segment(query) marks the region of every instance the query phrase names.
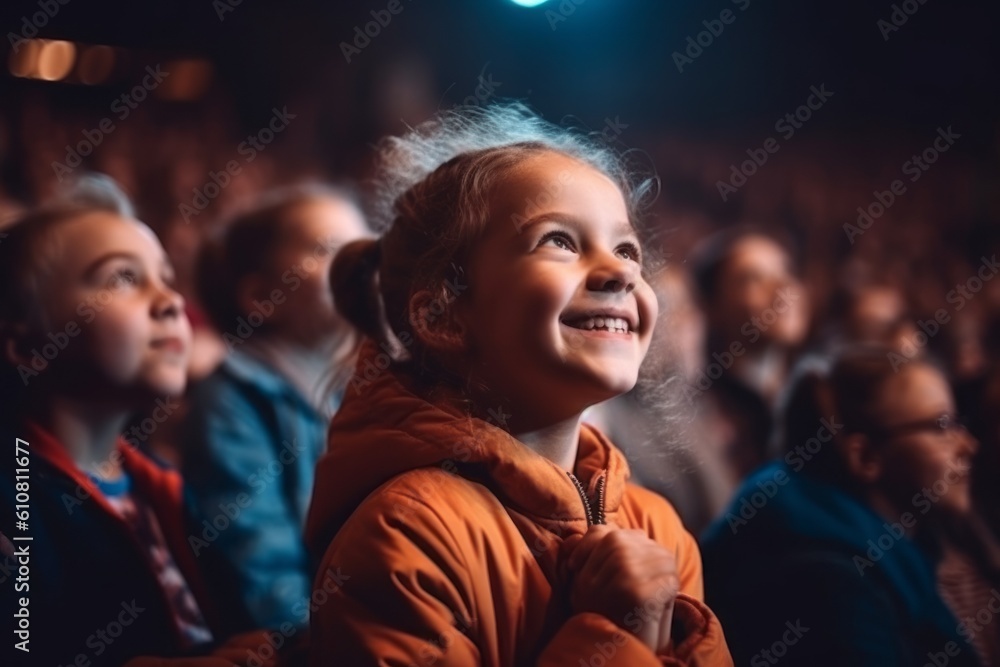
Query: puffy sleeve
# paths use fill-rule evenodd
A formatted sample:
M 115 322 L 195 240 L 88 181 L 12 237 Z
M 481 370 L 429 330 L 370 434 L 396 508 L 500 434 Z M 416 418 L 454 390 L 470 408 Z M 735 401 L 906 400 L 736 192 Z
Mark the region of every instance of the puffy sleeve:
M 325 555 L 313 586 L 311 622 L 311 667 L 350 665 L 466 667 L 482 664 L 475 639 L 468 567 L 445 521 L 429 506 L 419 499 L 390 489 L 380 493 L 376 504 L 371 499 L 356 512 L 335 537 Z

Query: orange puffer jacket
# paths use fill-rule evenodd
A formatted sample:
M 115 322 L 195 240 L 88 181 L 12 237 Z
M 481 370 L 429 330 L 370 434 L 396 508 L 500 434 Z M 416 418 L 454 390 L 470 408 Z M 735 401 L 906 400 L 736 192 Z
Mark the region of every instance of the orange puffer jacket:
M 330 428 L 329 451 L 319 463 L 306 539 L 321 560 L 312 596 L 310 664 L 314 667 L 378 665 L 458 667 L 544 665 L 560 666 L 732 665 L 720 623 L 703 601 L 702 570 L 697 546 L 670 505 L 659 496 L 629 484 L 626 458 L 596 428 L 582 426 L 574 477 L 491 423 L 463 415 L 460 410 L 431 403 L 410 391 L 390 369 L 353 384 Z M 569 535 L 582 535 L 593 522 L 641 530 L 676 554 L 681 592 L 677 597 L 671 655 L 657 656 L 626 629 L 644 619 L 639 607 L 619 625 L 596 613 L 573 614 L 568 602 L 570 583 L 560 546 Z M 372 343 L 365 343 L 358 369 L 379 352 Z

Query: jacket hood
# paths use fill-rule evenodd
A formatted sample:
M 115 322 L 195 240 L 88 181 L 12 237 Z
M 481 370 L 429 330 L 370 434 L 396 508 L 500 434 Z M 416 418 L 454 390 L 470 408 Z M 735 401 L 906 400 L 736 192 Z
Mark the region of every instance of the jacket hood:
M 313 498 L 306 528 L 306 540 L 314 554 L 321 555 L 339 529 L 369 494 L 398 475 L 421 468 L 440 467 L 487 486 L 504 505 L 545 526 L 586 520 L 586 512 L 578 490 L 564 469 L 538 454 L 499 427 L 464 413 L 460 407 L 441 403 L 433 403 L 411 391 L 391 367 L 381 370 L 377 364 L 380 356 L 387 357 L 372 341 L 363 343 L 354 377 L 330 426 L 327 451 L 317 465 Z M 619 508 L 629 474 L 626 458 L 597 429 L 585 424 L 581 427 L 579 447 L 574 473 L 592 496 L 599 477 L 605 477 L 604 508 L 609 515 Z

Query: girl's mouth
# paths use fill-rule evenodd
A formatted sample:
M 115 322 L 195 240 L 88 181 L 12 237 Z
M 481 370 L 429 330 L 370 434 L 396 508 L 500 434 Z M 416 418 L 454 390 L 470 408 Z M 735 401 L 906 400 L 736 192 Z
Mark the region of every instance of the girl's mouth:
M 151 344 L 152 348 L 178 354 L 183 353 L 186 348 L 184 343 L 180 337 L 169 337 L 155 340 Z
M 600 331 L 613 333 L 626 334 L 632 333 L 632 327 L 627 319 L 619 317 L 606 317 L 597 316 L 593 317 L 588 317 L 564 320 L 562 322 L 565 326 L 584 331 Z

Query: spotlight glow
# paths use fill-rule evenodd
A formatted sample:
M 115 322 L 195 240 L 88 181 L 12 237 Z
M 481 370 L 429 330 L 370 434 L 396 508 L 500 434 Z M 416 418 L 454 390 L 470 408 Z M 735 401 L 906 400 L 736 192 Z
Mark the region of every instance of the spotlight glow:
M 72 68 L 76 58 L 76 47 L 72 42 L 57 40 L 44 41 L 37 61 L 37 78 L 52 81 L 59 81 L 68 75 Z
M 546 0 L 511 0 L 516 4 L 525 7 L 534 7 L 542 4 L 548 1 Z

